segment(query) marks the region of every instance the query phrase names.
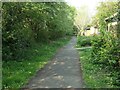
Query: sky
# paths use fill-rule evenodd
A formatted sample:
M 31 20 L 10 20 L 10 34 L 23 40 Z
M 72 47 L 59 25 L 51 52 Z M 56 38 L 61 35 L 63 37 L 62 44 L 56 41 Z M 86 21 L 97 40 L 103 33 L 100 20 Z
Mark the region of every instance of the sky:
M 96 11 L 96 6 L 100 3 L 98 2 L 102 2 L 106 0 L 66 0 L 69 5 L 74 6 L 75 6 L 75 8 L 79 9 L 80 7 L 85 5 L 86 6 L 88 7 L 88 10 L 91 16 L 95 15 Z

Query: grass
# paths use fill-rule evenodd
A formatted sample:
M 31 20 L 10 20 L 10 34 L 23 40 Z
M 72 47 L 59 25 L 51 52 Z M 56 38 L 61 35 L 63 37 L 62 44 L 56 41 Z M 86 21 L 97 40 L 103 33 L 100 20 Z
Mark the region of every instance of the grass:
M 100 68 L 100 66 L 96 64 L 94 64 L 91 62 L 89 56 L 90 58 L 90 54 L 91 50 L 90 48 L 87 48 L 79 51 L 80 57 L 80 62 L 82 67 L 83 75 L 84 83 L 86 88 L 115 88 L 112 84 L 112 79 L 113 78 L 109 77 L 109 73 L 107 72 L 108 71 L 102 68 Z
M 69 41 L 70 37 L 65 38 L 59 39 L 49 44 L 36 44 L 33 46 L 28 50 L 27 51 L 26 58 L 22 60 L 15 61 L 11 60 L 7 62 L 4 62 L 3 60 L 3 78 L 2 76 L 3 80 L 3 86 L 1 87 L 6 88 L 19 88 L 25 84 L 27 83 L 31 76 L 35 75 L 36 71 L 37 71 L 45 66 L 52 57 L 56 52 L 56 50 L 64 45 Z

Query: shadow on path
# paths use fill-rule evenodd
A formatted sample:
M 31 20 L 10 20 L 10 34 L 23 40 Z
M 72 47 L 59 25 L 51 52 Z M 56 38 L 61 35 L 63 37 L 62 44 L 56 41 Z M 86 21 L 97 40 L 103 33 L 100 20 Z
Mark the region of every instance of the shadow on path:
M 79 56 L 76 49 L 74 47 L 76 44 L 76 37 L 72 37 L 72 38 L 68 44 L 61 49 L 59 51 L 54 57 L 52 61 L 47 65 L 46 65 L 44 69 L 39 71 L 38 72 L 28 83 L 28 84 L 23 87 L 25 88 L 30 88 L 28 89 L 37 88 L 82 88 L 83 84 L 81 69 L 80 70 Z

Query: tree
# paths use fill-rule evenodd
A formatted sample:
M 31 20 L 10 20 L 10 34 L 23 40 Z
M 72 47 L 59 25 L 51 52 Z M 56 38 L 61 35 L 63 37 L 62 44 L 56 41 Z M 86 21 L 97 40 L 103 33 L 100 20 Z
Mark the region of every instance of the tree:
M 11 60 L 9 59 L 15 60 L 18 58 L 25 57 L 24 52 L 24 50 L 31 46 L 34 43 L 38 43 L 38 42 L 42 43 L 57 39 L 63 37 L 67 35 L 71 35 L 73 33 L 74 19 L 74 14 L 75 14 L 74 10 L 75 10 L 74 8 L 69 6 L 64 2 L 43 2 L 39 3 L 33 2 L 23 2 L 25 3 L 17 2 L 4 2 L 2 6 L 2 12 L 3 10 L 2 19 L 3 17 L 2 22 L 3 23 L 2 30 L 2 35 L 3 53 L 3 60 Z
M 81 8 L 77 10 L 77 16 L 75 18 L 75 24 L 80 28 L 78 29 L 83 29 L 89 22 L 90 20 L 88 11 L 88 7 L 86 6 L 82 6 Z
M 105 18 L 106 18 L 112 15 L 117 12 L 118 9 L 117 2 L 101 2 L 97 8 L 97 14 L 93 17 L 95 17 L 93 23 L 95 20 L 98 25 L 100 29 L 101 30 L 105 30 L 106 28 Z

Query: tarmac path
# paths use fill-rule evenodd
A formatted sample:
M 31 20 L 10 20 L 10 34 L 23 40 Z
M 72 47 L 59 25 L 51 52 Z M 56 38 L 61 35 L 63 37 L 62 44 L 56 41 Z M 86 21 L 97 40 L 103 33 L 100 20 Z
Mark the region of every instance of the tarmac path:
M 30 80 L 29 80 L 28 84 L 23 87 L 30 89 L 37 88 L 81 88 L 83 87 L 82 72 L 81 70 L 79 56 L 77 50 L 75 47 L 76 43 L 76 37 L 72 37 L 72 38 L 69 43 L 59 50 L 54 57 L 50 63 L 45 66 L 42 70 L 38 71 L 34 77 Z

